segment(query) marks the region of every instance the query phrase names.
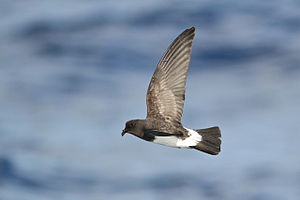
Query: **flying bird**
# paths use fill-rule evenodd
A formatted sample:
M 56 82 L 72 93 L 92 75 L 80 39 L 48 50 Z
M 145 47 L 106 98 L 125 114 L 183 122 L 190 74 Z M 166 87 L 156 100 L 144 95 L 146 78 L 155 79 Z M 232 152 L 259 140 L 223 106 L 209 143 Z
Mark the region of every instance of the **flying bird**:
M 216 155 L 220 152 L 221 139 L 221 135 L 219 127 L 214 127 L 202 129 L 190 129 L 183 127 L 181 120 L 185 97 L 186 78 L 188 70 L 193 40 L 195 33 L 195 28 L 191 27 L 190 29 L 187 29 L 178 36 L 168 48 L 160 60 L 150 82 L 148 89 L 146 98 L 147 108 L 147 114 L 146 119 L 139 119 L 127 121 L 125 128 L 122 132 L 123 137 L 127 132 L 144 140 L 167 146 L 181 148 L 189 148 L 198 150 L 209 154 Z

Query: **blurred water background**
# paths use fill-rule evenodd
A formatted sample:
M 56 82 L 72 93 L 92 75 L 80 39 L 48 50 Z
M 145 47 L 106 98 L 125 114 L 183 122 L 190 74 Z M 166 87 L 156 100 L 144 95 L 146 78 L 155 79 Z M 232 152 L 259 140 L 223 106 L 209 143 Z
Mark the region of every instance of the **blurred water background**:
M 0 13 L 0 200 L 41 200 L 60 199 L 64 200 L 135 199 L 147 199 L 264 200 L 299 199 L 300 193 L 300 118 L 300 2 L 296 0 L 248 1 L 214 1 L 210 0 L 164 1 L 159 0 L 143 1 L 56 0 L 46 1 L 31 0 L 23 1 L 1 0 Z M 146 117 L 145 96 L 149 81 L 160 58 L 167 47 L 183 30 L 195 25 L 196 31 L 188 78 L 183 123 L 187 128 L 203 128 L 218 125 L 222 131 L 223 141 L 221 153 L 215 157 L 193 150 L 185 150 L 165 147 L 140 140 L 130 135 L 120 136 L 126 120 Z

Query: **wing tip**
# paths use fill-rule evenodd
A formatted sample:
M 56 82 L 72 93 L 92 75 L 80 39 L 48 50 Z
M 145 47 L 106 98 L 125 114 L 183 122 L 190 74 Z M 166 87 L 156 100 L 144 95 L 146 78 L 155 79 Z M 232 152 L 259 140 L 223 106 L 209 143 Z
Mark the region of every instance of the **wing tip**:
M 193 26 L 188 30 L 195 31 L 195 27 Z
M 195 27 L 193 25 L 192 27 L 185 30 L 185 32 L 194 33 L 195 31 Z
M 195 28 L 193 25 L 192 27 L 187 29 L 180 34 L 177 38 L 177 39 L 180 38 L 181 39 L 189 36 L 193 36 L 191 37 L 193 38 L 195 34 Z

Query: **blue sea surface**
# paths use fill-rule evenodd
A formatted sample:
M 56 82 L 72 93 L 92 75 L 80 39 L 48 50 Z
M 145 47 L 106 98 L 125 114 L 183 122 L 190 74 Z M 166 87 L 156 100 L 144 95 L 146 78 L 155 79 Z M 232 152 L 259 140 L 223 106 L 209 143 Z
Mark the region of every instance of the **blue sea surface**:
M 61 1 L 57 0 L 47 1 L 28 0 L 24 1 L 1 0 L 0 5 L 0 200 L 34 200 L 119 199 L 125 200 L 138 199 L 149 200 L 153 199 L 256 200 L 273 200 L 300 199 L 300 118 L 300 2 L 295 0 L 251 1 L 213 1 L 209 0 L 167 1 L 140 1 L 136 0 L 122 1 Z M 185 127 L 197 129 L 219 125 L 222 132 L 222 152 L 216 157 L 195 150 L 171 148 L 147 142 L 130 135 L 120 136 L 127 120 L 146 117 L 145 96 L 150 79 L 160 58 L 170 43 L 184 30 L 196 26 L 196 31 L 187 83 L 185 106 L 182 120 Z

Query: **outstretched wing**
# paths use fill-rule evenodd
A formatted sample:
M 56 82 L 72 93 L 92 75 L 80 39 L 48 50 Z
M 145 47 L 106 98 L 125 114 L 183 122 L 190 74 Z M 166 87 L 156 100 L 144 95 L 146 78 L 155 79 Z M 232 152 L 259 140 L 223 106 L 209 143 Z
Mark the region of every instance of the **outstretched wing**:
M 195 28 L 193 27 L 186 30 L 178 36 L 168 48 L 159 62 L 157 67 L 153 75 L 149 85 L 146 99 L 147 107 L 147 118 L 152 118 L 165 120 L 173 123 L 177 123 L 181 125 L 181 119 L 183 111 L 184 102 L 185 98 L 185 92 L 186 78 L 190 61 L 190 57 L 194 35 Z

